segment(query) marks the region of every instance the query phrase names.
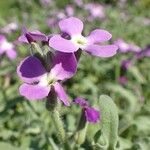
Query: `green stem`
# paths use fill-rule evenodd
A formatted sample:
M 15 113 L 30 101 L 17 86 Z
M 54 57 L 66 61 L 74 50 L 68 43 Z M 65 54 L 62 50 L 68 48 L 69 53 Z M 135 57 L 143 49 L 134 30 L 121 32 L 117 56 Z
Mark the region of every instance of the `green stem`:
M 66 134 L 64 128 L 63 123 L 61 119 L 60 112 L 61 106 L 60 102 L 56 97 L 55 95 L 52 95 L 48 97 L 46 105 L 47 110 L 50 111 L 51 117 L 57 132 L 58 139 L 60 142 L 61 143 L 65 143 L 66 141 Z
M 75 138 L 77 146 L 78 146 L 84 143 L 86 136 L 86 135 L 88 124 L 85 118 L 83 110 L 81 114 L 81 115 L 77 129 L 77 130 L 75 134 Z
M 59 140 L 61 143 L 65 143 L 66 139 L 65 130 L 64 129 L 62 120 L 61 120 L 59 112 L 57 110 L 53 110 L 51 113 L 52 119 L 54 123 L 55 127 L 57 131 L 57 133 Z
M 118 63 L 116 63 L 115 70 L 115 79 L 118 84 L 118 80 L 120 76 L 120 64 Z

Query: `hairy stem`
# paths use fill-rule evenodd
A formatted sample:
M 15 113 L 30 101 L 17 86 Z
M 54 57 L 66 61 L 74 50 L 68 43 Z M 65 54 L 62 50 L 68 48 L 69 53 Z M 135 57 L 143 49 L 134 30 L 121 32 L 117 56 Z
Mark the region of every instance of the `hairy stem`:
M 51 114 L 51 118 L 53 122 L 57 132 L 58 139 L 60 142 L 61 143 L 65 143 L 66 141 L 66 135 L 63 124 L 60 114 L 60 112 L 61 106 L 59 100 L 55 97 L 57 96 L 52 95 L 50 96 L 48 96 L 47 103 L 46 102 L 46 107 L 50 113 Z

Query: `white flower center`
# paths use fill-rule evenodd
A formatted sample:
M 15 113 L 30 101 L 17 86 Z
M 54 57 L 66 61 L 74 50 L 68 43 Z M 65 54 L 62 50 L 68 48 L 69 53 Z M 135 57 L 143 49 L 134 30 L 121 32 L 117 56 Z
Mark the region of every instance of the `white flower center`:
M 81 35 L 76 35 L 72 37 L 71 41 L 76 45 L 81 48 L 82 48 L 86 47 L 87 43 L 87 39 L 83 36 Z
M 48 74 L 47 73 L 45 74 L 40 78 L 39 85 L 44 86 L 48 86 Z
M 47 73 L 43 75 L 40 79 L 39 85 L 44 86 L 48 86 L 54 84 L 56 81 L 57 80 L 53 77 L 49 75 L 51 74 Z

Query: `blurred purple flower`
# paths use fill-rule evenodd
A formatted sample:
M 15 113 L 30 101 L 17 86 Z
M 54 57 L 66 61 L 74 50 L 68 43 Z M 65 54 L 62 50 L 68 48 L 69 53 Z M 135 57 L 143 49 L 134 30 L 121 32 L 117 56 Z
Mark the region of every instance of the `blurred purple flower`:
M 66 14 L 69 18 L 70 17 L 74 15 L 74 7 L 71 5 L 67 5 L 65 9 Z
M 52 65 L 50 69 L 50 71 L 47 71 L 40 60 L 34 56 L 30 56 L 24 59 L 20 64 L 17 69 L 17 73 L 20 78 L 25 82 L 20 86 L 19 91 L 21 95 L 26 97 L 29 100 L 39 100 L 44 98 L 48 96 L 50 92 L 51 91 L 55 91 L 56 94 L 59 99 L 66 105 L 70 105 L 69 100 L 68 102 L 68 97 L 60 83 L 60 81 L 65 80 L 72 77 L 75 73 L 77 68 L 77 64 L 76 59 L 73 53 L 68 53 L 57 52 L 54 56 L 52 61 Z
M 12 32 L 17 30 L 18 28 L 18 24 L 15 22 L 11 22 L 13 23 L 10 23 L 4 27 L 0 29 L 1 32 L 4 33 L 8 34 L 12 33 Z
M 140 59 L 144 57 L 150 57 L 150 46 L 149 44 L 146 48 L 141 51 L 137 53 L 136 52 L 136 56 L 139 60 Z
M 53 36 L 49 41 L 49 46 L 55 49 L 56 50 L 68 53 L 75 52 L 80 49 L 81 49 L 92 55 L 102 57 L 110 57 L 116 54 L 118 47 L 115 45 L 98 45 L 99 42 L 102 42 L 100 43 L 107 41 L 112 37 L 110 33 L 107 31 L 99 29 L 97 29 L 91 32 L 89 36 L 87 37 L 82 36 L 83 24 L 83 22 L 77 18 L 73 17 L 69 17 L 71 18 L 64 19 L 59 22 L 59 26 L 62 33 L 62 35 L 60 35 L 58 34 Z
M 74 104 L 75 103 L 81 106 L 85 115 L 87 121 L 93 123 L 97 123 L 100 119 L 100 112 L 94 108 L 90 107 L 89 104 L 85 99 L 81 98 L 77 98 L 74 100 Z
M 9 59 L 14 60 L 17 56 L 17 55 L 14 45 L 11 43 L 9 43 L 4 35 L 0 35 L 0 55 L 6 54 L 6 55 Z
M 58 20 L 60 20 L 66 18 L 66 16 L 64 12 L 58 12 L 57 15 L 56 15 Z
M 118 80 L 118 82 L 122 85 L 126 85 L 128 81 L 128 79 L 124 76 L 120 76 Z
M 82 7 L 83 3 L 83 0 L 74 0 L 74 2 L 78 7 Z
M 52 2 L 52 0 L 40 0 L 40 1 L 43 6 L 47 6 L 51 4 Z
M 105 18 L 105 10 L 104 6 L 103 6 L 99 4 L 93 3 L 89 3 L 90 4 L 86 4 L 84 7 L 84 9 L 89 11 L 90 16 L 89 17 L 89 21 L 92 21 L 97 18 L 101 19 Z
M 48 18 L 46 22 L 47 22 L 47 24 L 50 28 L 54 27 L 57 23 L 57 19 L 52 17 Z
M 118 45 L 120 53 L 121 52 L 122 53 L 133 52 L 137 52 L 141 51 L 141 48 L 133 44 L 130 44 L 126 43 L 123 39 L 119 39 L 115 41 L 115 44 Z
M 126 69 L 127 71 L 129 67 L 132 66 L 133 63 L 131 59 L 126 59 L 128 60 L 123 60 L 121 63 L 121 68 L 125 71 Z
M 47 23 L 50 28 L 55 27 L 60 20 L 66 18 L 66 14 L 62 11 L 56 11 L 53 15 L 52 13 L 52 17 L 51 15 L 47 20 Z M 55 17 L 54 18 L 54 16 L 55 16 Z
M 18 39 L 19 42 L 22 43 L 28 43 L 40 41 L 41 42 L 48 42 L 48 37 L 44 34 L 37 30 L 33 31 L 27 31 L 27 29 L 25 28 L 23 28 L 23 33 Z

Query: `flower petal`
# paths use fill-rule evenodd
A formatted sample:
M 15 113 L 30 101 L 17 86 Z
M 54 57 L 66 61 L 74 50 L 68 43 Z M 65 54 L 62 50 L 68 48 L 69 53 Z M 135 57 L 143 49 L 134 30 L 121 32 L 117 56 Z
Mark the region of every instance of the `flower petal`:
M 107 45 L 103 46 L 97 45 L 91 45 L 87 46 L 85 51 L 92 55 L 100 57 L 105 57 L 103 58 L 107 57 L 111 57 L 114 56 L 117 52 L 118 47 L 115 45 Z
M 21 35 L 20 37 L 19 35 L 18 41 L 21 43 L 29 43 L 26 37 L 24 36 L 26 35 Z
M 23 35 L 21 35 L 18 39 L 19 42 L 24 43 L 30 43 L 34 41 L 47 41 L 48 39 L 46 35 L 37 30 L 29 32 L 28 32 L 26 28 L 24 28 Z
M 0 34 L 0 44 L 6 41 L 6 37 L 4 35 Z
M 83 23 L 80 19 L 73 17 L 69 17 L 71 18 L 64 19 L 59 22 L 59 26 L 61 31 L 64 32 L 68 33 L 70 36 L 78 34 L 81 34 L 83 29 Z
M 111 40 L 112 35 L 107 31 L 105 30 L 97 29 L 93 31 L 92 31 L 88 37 L 87 38 L 90 43 L 93 44 L 100 42 L 104 42 L 109 40 L 110 38 Z
M 97 110 L 91 107 L 89 107 L 85 109 L 85 112 L 86 120 L 92 123 L 97 123 L 100 119 L 100 112 Z
M 14 49 L 10 49 L 6 51 L 6 56 L 7 54 L 8 58 L 12 60 L 16 58 L 17 56 L 17 54 L 15 50 Z
M 68 100 L 68 97 L 60 83 L 56 82 L 53 86 L 54 86 L 54 89 L 58 97 L 66 106 L 70 106 L 70 104 Z
M 37 30 L 30 32 L 27 33 L 32 37 L 32 39 L 35 41 L 47 41 L 47 39 L 48 39 L 46 35 Z
M 47 97 L 50 91 L 50 87 L 46 86 L 48 87 L 44 86 L 41 86 L 37 84 L 38 85 L 32 85 L 24 83 L 24 84 L 21 85 L 19 89 L 20 94 L 25 97 L 29 100 L 40 100 L 46 97 L 46 95 Z
M 50 75 L 58 80 L 62 80 L 70 78 L 76 73 L 77 67 L 77 61 L 75 57 L 74 53 L 67 53 L 57 52 L 55 56 L 54 56 L 52 69 L 51 70 Z
M 17 73 L 18 75 L 24 82 L 31 83 L 39 81 L 39 80 L 46 72 L 46 71 L 41 62 L 39 59 L 33 56 L 29 56 L 31 57 L 26 57 L 23 61 L 22 60 L 20 64 L 17 68 Z
M 54 36 L 50 38 L 49 42 L 49 46 L 53 48 L 58 51 L 69 53 L 77 51 L 79 48 L 80 47 L 78 47 L 74 44 L 70 41 L 72 40 L 68 40 L 63 38 L 59 35 L 54 35 Z
M 82 107 L 86 107 L 90 104 L 84 99 L 79 97 L 75 99 L 74 98 L 74 103 L 78 104 Z

